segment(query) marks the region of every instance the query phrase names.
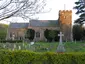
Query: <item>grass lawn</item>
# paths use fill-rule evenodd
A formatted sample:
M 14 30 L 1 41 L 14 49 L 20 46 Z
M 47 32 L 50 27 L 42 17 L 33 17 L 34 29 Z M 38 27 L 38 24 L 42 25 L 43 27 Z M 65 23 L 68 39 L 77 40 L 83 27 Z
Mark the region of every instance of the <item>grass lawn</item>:
M 22 50 L 28 50 L 38 52 L 45 52 L 49 51 L 52 52 L 56 52 L 58 44 L 58 42 L 49 42 L 51 43 L 47 42 L 35 42 L 35 44 L 31 45 L 29 44 L 31 43 L 23 43 L 25 44 L 21 43 L 0 43 L 0 48 L 3 49 L 9 49 L 13 50 L 13 49 L 17 50 L 21 49 Z M 63 42 L 63 44 L 65 48 L 66 52 L 85 52 L 85 42 L 75 42 L 77 43 L 73 42 Z

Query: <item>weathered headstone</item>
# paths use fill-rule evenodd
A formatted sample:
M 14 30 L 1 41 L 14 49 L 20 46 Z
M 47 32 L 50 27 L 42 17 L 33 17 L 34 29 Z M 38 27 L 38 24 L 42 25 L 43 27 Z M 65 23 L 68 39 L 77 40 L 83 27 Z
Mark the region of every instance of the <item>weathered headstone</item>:
M 13 33 L 12 38 L 13 41 L 15 37 L 15 36 Z
M 16 44 L 14 44 L 14 50 L 16 48 Z
M 59 42 L 59 44 L 57 48 L 57 52 L 61 52 L 59 53 L 65 52 L 65 49 L 62 42 L 62 38 L 64 35 L 64 33 L 63 35 L 61 31 L 60 34 L 57 35 L 60 37 Z
M 7 46 L 4 44 L 3 47 L 4 48 Z
M 21 46 L 19 46 L 19 50 L 21 50 Z
M 30 45 L 34 45 L 34 42 L 30 42 Z
M 75 43 L 76 45 L 76 41 L 75 39 Z

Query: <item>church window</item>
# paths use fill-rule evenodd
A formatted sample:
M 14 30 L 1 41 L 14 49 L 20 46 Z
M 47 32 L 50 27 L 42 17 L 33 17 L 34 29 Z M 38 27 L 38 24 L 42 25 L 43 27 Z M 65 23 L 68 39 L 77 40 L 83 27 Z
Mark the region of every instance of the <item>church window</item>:
M 40 37 L 40 32 L 36 32 L 36 37 Z

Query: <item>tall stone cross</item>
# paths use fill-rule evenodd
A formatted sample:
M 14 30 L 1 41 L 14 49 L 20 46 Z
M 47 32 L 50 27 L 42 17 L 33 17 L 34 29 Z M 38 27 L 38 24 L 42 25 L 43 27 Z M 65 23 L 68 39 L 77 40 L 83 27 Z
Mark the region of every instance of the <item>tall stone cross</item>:
M 61 53 L 66 51 L 65 50 L 65 49 L 62 42 L 62 38 L 64 35 L 64 33 L 63 35 L 61 31 L 60 34 L 57 35 L 60 36 L 59 44 L 57 48 L 57 52 Z
M 62 38 L 64 35 L 64 33 L 63 35 L 61 31 L 60 34 L 57 35 L 60 36 L 59 42 L 62 43 Z

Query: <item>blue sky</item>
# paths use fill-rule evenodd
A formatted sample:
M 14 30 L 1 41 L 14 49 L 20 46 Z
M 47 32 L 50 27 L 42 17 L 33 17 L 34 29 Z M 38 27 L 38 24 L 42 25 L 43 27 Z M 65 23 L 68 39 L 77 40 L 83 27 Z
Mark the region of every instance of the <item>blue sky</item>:
M 72 15 L 73 16 L 72 18 L 74 22 L 74 20 L 77 19 L 78 16 L 75 15 L 76 10 L 73 10 L 73 8 L 75 6 L 74 2 L 76 2 L 77 0 L 47 0 L 46 2 L 47 2 L 47 6 L 45 8 L 46 11 L 48 11 L 49 9 L 51 9 L 51 11 L 47 13 L 40 14 L 36 15 L 37 17 L 39 17 L 39 20 L 57 20 L 58 19 L 58 12 L 59 12 L 59 10 L 64 10 L 65 9 L 65 10 L 72 10 L 73 12 Z M 1 21 L 1 23 L 9 23 L 9 21 L 12 21 L 12 22 L 29 22 L 29 20 L 26 20 L 25 21 L 22 18 L 19 18 L 17 17 L 17 18 L 10 18 L 5 20 L 5 21 Z M 65 6 L 64 6 L 65 5 Z M 8 22 L 7 22 L 8 21 Z

